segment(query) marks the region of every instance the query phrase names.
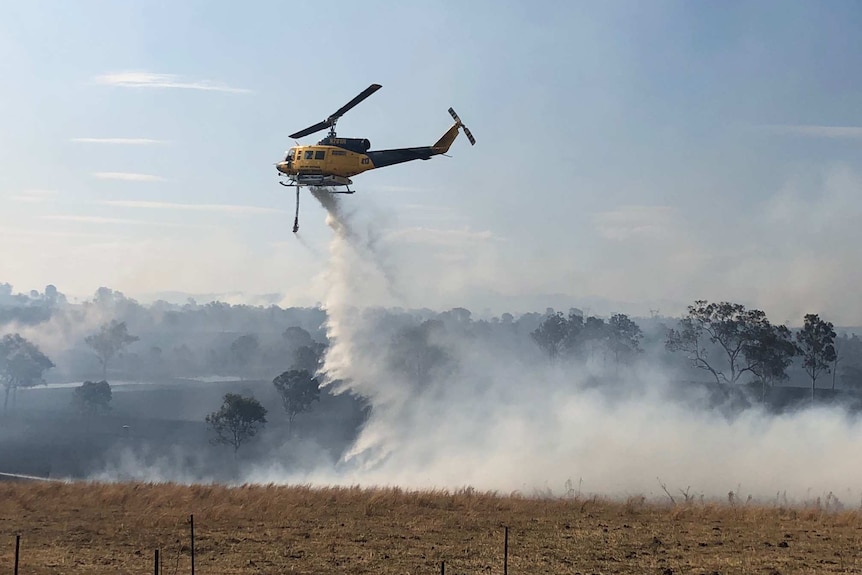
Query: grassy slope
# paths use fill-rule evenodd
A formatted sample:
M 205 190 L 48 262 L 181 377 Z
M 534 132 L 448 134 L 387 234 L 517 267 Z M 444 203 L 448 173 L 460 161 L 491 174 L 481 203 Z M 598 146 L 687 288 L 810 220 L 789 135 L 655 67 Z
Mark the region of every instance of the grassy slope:
M 862 568 L 859 548 L 862 513 L 828 510 L 821 507 L 757 507 L 745 505 L 690 503 L 673 505 L 649 504 L 639 497 L 620 503 L 593 498 L 543 499 L 498 496 L 467 491 L 452 493 L 417 493 L 392 490 L 258 486 L 239 487 L 126 484 L 0 483 L 0 572 L 12 573 L 14 534 L 22 533 L 21 575 L 152 573 L 153 549 L 162 549 L 164 575 L 190 572 L 187 515 L 195 513 L 198 574 L 268 573 L 410 575 L 439 573 L 439 561 L 446 560 L 447 574 L 502 574 L 503 524 L 510 527 L 509 573 L 525 573 L 698 573 L 850 573 Z

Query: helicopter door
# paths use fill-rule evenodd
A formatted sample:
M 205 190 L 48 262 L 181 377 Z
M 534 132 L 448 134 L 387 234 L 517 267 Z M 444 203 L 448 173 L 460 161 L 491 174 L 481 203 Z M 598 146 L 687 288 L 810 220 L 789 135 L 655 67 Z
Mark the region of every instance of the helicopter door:
M 319 170 L 323 171 L 325 170 L 327 157 L 328 155 L 326 150 L 314 150 L 314 167 Z

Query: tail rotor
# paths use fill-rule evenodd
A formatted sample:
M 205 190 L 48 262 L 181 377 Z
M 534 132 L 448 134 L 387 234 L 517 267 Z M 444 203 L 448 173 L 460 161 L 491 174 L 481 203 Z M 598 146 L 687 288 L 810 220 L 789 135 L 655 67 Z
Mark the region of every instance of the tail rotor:
M 450 107 L 448 110 L 450 114 L 456 122 L 464 132 L 469 141 L 470 141 L 471 145 L 475 145 L 476 141 L 469 129 L 463 123 L 453 108 Z

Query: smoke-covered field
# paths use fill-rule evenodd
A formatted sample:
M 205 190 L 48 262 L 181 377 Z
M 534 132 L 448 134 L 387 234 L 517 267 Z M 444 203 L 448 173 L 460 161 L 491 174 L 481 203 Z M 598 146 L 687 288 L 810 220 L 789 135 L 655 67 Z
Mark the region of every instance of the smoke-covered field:
M 693 371 L 663 349 L 663 323 L 644 336 L 644 351 L 631 361 L 619 362 L 595 348 L 573 357 L 550 360 L 530 336 L 551 314 L 474 321 L 467 309 L 407 311 L 397 249 L 356 214 L 344 212 L 331 195 L 319 195 L 331 232 L 323 310 L 284 310 L 188 305 L 181 309 L 143 308 L 118 295 L 100 291 L 94 303 L 21 330 L 55 356 L 64 381 L 14 391 L 11 409 L 0 419 L 0 470 L 59 479 L 0 481 L 0 530 L 22 534 L 21 564 L 25 573 L 133 573 L 153 569 L 154 550 L 159 548 L 162 573 L 190 571 L 189 515 L 194 515 L 197 570 L 216 573 L 315 573 L 333 571 L 386 574 L 439 572 L 444 561 L 448 573 L 502 573 L 504 527 L 509 527 L 509 572 L 584 573 L 856 573 L 860 518 L 858 398 L 852 389 L 820 389 L 812 402 L 809 389 L 790 386 L 713 385 L 686 379 Z M 204 421 L 227 392 L 253 397 L 268 409 L 266 427 L 235 450 L 212 444 L 212 430 Z M 298 363 L 313 349 L 322 350 L 316 373 L 322 388 L 319 401 L 289 424 L 271 379 L 291 354 Z M 102 320 L 123 317 L 151 348 L 117 357 L 112 370 L 94 363 L 81 341 Z M 73 376 L 101 369 L 113 381 L 110 411 L 81 413 L 71 408 L 81 387 Z M 251 332 L 256 334 L 255 361 L 239 351 Z M 0 567 L 12 564 L 14 545 L 0 545 Z
M 431 374 L 421 386 L 393 369 L 387 360 L 391 339 L 375 308 L 398 300 L 399 274 L 386 244 L 341 209 L 334 196 L 318 193 L 332 231 L 325 303 L 330 344 L 322 371 L 334 392 L 349 392 L 368 398 L 373 410 L 351 449 L 336 465 L 297 475 L 276 465 L 255 468 L 246 478 L 253 481 L 405 486 L 412 488 L 453 488 L 468 486 L 489 490 L 562 493 L 574 483 L 586 492 L 625 497 L 634 494 L 662 494 L 662 485 L 720 499 L 732 491 L 767 501 L 779 494 L 797 500 L 830 493 L 854 504 L 860 500 L 860 464 L 854 454 L 862 443 L 862 425 L 841 407 L 806 408 L 774 415 L 756 407 L 730 414 L 695 393 L 684 393 L 670 383 L 672 377 L 659 365 L 646 362 L 624 373 L 613 385 L 597 386 L 591 383 L 611 368 L 587 361 L 569 365 L 539 364 L 479 338 L 461 337 L 435 342 L 457 353 L 454 367 Z
M 543 316 L 474 321 L 467 310 L 404 312 L 415 299 L 406 280 L 405 247 L 386 237 L 372 215 L 346 210 L 334 195 L 317 192 L 331 230 L 321 311 L 281 317 L 285 310 L 186 305 L 181 311 L 145 309 L 106 291 L 77 313 L 15 328 L 82 373 L 97 370 L 81 341 L 102 322 L 122 315 L 152 348 L 126 357 L 121 367 L 149 384 L 114 382 L 112 411 L 89 419 L 61 411 L 73 397 L 74 387 L 21 389 L 0 431 L 1 471 L 114 481 L 145 481 L 384 486 L 414 489 L 474 489 L 560 496 L 576 492 L 622 499 L 641 495 L 660 501 L 671 495 L 725 501 L 728 493 L 766 503 L 800 503 L 822 497 L 855 507 L 862 498 L 858 452 L 862 435 L 852 392 L 824 389 L 818 402 L 774 400 L 805 389 L 707 385 L 687 382 L 695 371 L 663 348 L 664 323 L 658 323 L 635 362 L 620 362 L 593 351 L 568 360 L 549 361 L 529 337 Z M 288 365 L 282 360 L 299 344 L 325 349 L 317 372 L 323 390 L 319 404 L 297 417 L 297 433 L 291 435 L 271 378 Z M 236 452 L 215 445 L 203 419 L 231 392 L 255 396 L 269 409 L 267 429 Z M 232 353 L 243 332 L 260 331 L 259 365 L 247 364 L 239 377 L 176 377 L 180 367 L 190 372 L 195 361 L 209 369 Z M 297 326 L 278 334 L 288 320 Z M 229 349 L 224 342 L 240 334 Z

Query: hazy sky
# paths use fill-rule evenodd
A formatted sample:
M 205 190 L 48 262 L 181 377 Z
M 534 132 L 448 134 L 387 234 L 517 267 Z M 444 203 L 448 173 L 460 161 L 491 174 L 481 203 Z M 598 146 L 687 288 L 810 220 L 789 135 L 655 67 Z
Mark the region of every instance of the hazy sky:
M 321 206 L 305 191 L 299 239 L 291 233 L 294 192 L 278 185 L 274 164 L 293 143 L 287 135 L 324 118 L 372 82 L 384 88 L 340 120 L 337 131 L 344 137 L 368 137 L 375 148 L 430 145 L 450 126 L 447 108 L 452 105 L 479 140 L 475 148 L 459 137 L 446 157 L 385 168 L 355 178 L 356 195 L 344 197 L 345 208 L 378 233 L 379 244 L 400 279 L 401 305 L 524 311 L 558 304 L 560 294 L 601 314 L 613 311 L 675 313 L 696 298 L 732 300 L 764 309 L 774 321 L 798 323 L 805 312 L 818 312 L 839 324 L 862 324 L 862 300 L 856 294 L 862 275 L 862 97 L 862 8 L 855 2 L 455 2 L 227 2 L 183 0 L 141 2 L 32 0 L 0 6 L 0 279 L 25 292 L 52 283 L 69 296 L 89 297 L 103 284 L 145 301 L 157 292 L 283 294 L 282 305 L 310 305 L 322 299 L 328 230 Z

